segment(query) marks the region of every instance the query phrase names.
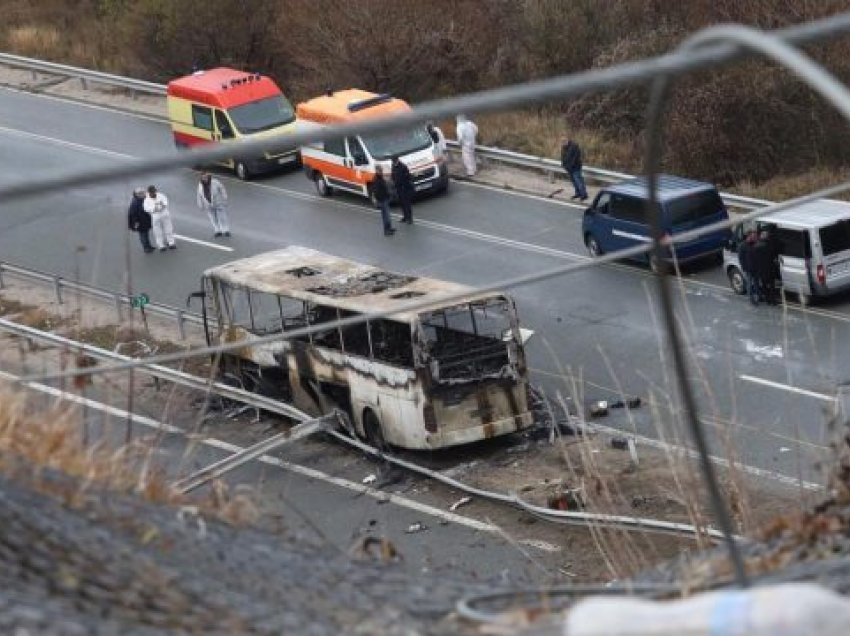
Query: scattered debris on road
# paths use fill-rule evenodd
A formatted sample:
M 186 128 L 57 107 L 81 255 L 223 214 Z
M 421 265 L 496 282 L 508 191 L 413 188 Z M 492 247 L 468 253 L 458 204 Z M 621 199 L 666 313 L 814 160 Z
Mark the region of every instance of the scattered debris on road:
M 405 532 L 408 534 L 412 534 L 425 531 L 429 528 L 424 524 L 420 522 L 417 522 L 410 525 Z
M 460 499 L 452 504 L 449 509 L 451 511 L 455 511 L 459 508 L 471 502 L 472 500 L 470 496 L 465 496 Z

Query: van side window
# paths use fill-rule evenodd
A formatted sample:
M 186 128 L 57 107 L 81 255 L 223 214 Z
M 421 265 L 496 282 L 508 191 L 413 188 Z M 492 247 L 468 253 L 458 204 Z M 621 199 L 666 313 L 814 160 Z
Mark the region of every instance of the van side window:
M 364 165 L 368 163 L 368 159 L 361 143 L 356 137 L 348 137 L 347 140 L 349 154 L 354 161 L 355 165 Z
M 819 232 L 823 253 L 826 256 L 840 252 L 850 250 L 850 221 L 843 220 L 834 224 L 821 228 Z
M 779 254 L 795 258 L 807 258 L 811 257 L 811 249 L 807 230 L 795 230 L 783 228 L 775 228 L 775 233 Z
M 215 110 L 215 120 L 218 129 L 223 139 L 230 139 L 234 137 L 233 129 L 226 115 L 221 110 Z
M 346 157 L 346 152 L 345 143 L 344 139 L 335 139 L 333 140 L 328 140 L 324 142 L 324 151 L 330 154 L 336 155 L 342 157 Z
M 213 130 L 213 121 L 211 109 L 193 104 L 192 107 L 192 115 L 193 125 L 198 128 L 211 131 Z
M 614 194 L 609 207 L 611 216 L 621 220 L 638 223 L 646 223 L 644 204 L 643 200 L 617 194 Z

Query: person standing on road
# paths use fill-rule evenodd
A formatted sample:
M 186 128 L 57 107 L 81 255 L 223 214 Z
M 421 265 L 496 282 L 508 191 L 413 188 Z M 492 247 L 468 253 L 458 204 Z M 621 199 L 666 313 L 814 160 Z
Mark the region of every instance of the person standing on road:
M 154 237 L 154 242 L 157 248 L 161 251 L 168 249 L 176 249 L 176 244 L 173 229 L 173 225 L 168 205 L 168 200 L 166 196 L 158 191 L 154 185 L 148 186 L 148 195 L 144 201 L 144 210 L 150 214 L 152 221 L 152 226 Z
M 575 141 L 569 138 L 565 138 L 562 145 L 561 154 L 561 164 L 571 181 L 575 192 L 571 199 L 578 199 L 583 202 L 588 198 L 586 187 L 583 176 L 582 171 L 583 166 L 581 148 Z
M 230 237 L 230 229 L 227 208 L 227 192 L 221 181 L 214 177 L 208 172 L 203 172 L 199 180 L 197 191 L 197 205 L 202 211 L 206 211 L 213 227 L 214 237 Z
M 436 147 L 440 157 L 446 157 L 447 147 L 445 136 L 440 128 L 431 123 L 427 123 L 427 128 L 428 132 L 432 139 Z
M 390 197 L 388 188 L 384 178 L 383 169 L 380 165 L 376 165 L 375 170 L 375 178 L 372 183 L 372 193 L 377 206 L 380 210 L 385 236 L 392 236 L 397 231 L 392 227 L 389 209 L 389 201 Z
M 467 177 L 475 176 L 477 169 L 475 150 L 478 128 L 475 124 L 464 115 L 458 115 L 456 129 L 457 140 L 461 148 L 461 154 Z
M 776 268 L 775 264 L 776 256 L 775 251 L 771 243 L 768 231 L 764 230 L 760 233 L 758 241 L 753 249 L 753 264 L 754 274 L 758 280 L 759 289 L 761 298 L 770 305 L 777 305 L 776 290 Z
M 746 235 L 745 239 L 740 246 L 738 252 L 739 263 L 744 277 L 746 287 L 750 300 L 754 305 L 758 305 L 760 292 L 759 291 L 758 279 L 754 274 L 754 268 L 753 264 L 754 254 L 754 250 L 757 239 L 756 231 L 751 231 Z
M 144 209 L 145 189 L 140 187 L 135 189 L 128 210 L 128 226 L 131 231 L 137 232 L 143 249 L 145 253 L 152 253 L 154 249 L 150 242 L 149 232 L 152 226 L 152 220 L 150 214 Z
M 394 184 L 399 203 L 402 209 L 402 222 L 413 225 L 412 208 L 412 200 L 414 193 L 414 186 L 411 174 L 406 165 L 402 162 L 398 156 L 393 156 L 392 161 L 391 175 Z

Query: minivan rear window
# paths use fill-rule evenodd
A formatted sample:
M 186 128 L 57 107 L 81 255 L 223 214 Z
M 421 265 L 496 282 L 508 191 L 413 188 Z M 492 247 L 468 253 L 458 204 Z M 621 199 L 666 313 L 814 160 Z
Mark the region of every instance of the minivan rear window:
M 834 224 L 824 227 L 819 230 L 820 238 L 823 254 L 826 256 L 840 252 L 850 250 L 850 221 L 843 220 Z
M 785 256 L 802 259 L 811 257 L 811 249 L 808 237 L 808 232 L 804 230 L 797 230 L 785 228 L 776 228 L 774 231 L 779 254 Z
M 666 205 L 668 212 L 670 225 L 675 226 L 691 223 L 715 216 L 723 209 L 723 203 L 716 190 L 708 190 L 690 194 L 677 199 L 671 200 Z

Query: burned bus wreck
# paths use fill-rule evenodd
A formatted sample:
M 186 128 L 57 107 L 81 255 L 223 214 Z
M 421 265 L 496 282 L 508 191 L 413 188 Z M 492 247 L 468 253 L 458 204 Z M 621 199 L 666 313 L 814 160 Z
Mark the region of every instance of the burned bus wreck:
M 204 310 L 209 343 L 244 342 L 244 346 L 222 357 L 221 372 L 239 379 L 246 388 L 289 402 L 315 416 L 337 408 L 347 413 L 353 430 L 373 443 L 387 442 L 405 448 L 430 449 L 462 444 L 511 432 L 530 426 L 532 420 L 527 403 L 527 371 L 514 302 L 503 294 L 477 294 L 470 288 L 443 281 L 394 273 L 295 246 L 213 267 L 203 276 Z M 388 317 L 339 327 L 336 320 L 381 311 Z M 404 310 L 413 301 L 425 301 L 436 300 L 422 312 Z M 440 296 L 465 294 L 463 302 L 439 303 Z M 252 344 L 259 337 L 280 333 L 281 339 L 270 343 Z M 287 334 L 305 327 L 313 327 L 308 335 Z

